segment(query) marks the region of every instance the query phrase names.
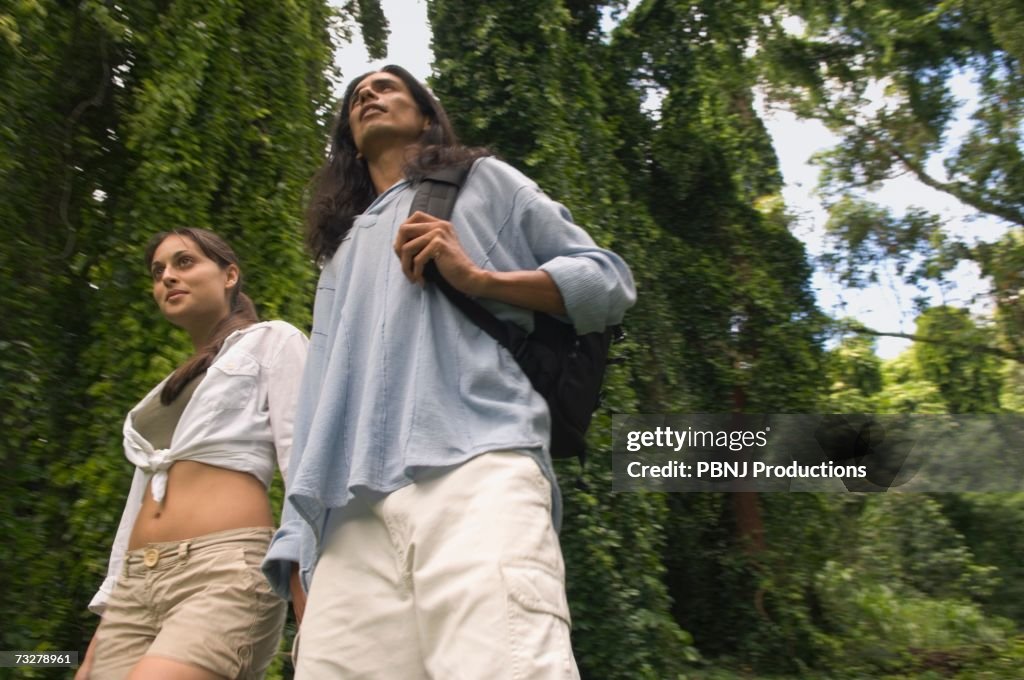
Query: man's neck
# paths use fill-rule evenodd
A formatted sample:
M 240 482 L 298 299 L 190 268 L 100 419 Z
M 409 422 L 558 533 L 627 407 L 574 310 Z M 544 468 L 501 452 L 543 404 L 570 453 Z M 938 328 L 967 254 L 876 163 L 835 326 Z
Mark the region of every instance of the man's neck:
M 403 171 L 409 147 L 395 147 L 384 150 L 368 161 L 368 169 L 377 194 L 379 195 L 399 181 L 404 177 Z

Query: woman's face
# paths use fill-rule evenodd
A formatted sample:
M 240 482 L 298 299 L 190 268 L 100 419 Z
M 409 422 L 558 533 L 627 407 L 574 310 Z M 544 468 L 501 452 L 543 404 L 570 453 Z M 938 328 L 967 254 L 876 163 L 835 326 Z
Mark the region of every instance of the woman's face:
M 231 290 L 238 284 L 239 270 L 234 263 L 223 267 L 207 256 L 191 238 L 178 235 L 171 235 L 164 239 L 155 250 L 151 263 L 152 289 L 154 299 L 164 316 L 172 323 L 187 330 L 193 336 L 206 334 L 223 318 L 229 314 Z

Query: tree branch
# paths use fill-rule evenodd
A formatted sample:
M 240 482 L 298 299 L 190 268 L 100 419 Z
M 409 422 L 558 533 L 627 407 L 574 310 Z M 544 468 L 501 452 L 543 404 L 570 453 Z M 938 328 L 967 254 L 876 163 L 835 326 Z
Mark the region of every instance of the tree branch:
M 69 210 L 73 187 L 74 165 L 73 160 L 74 130 L 80 118 L 87 109 L 98 107 L 103 103 L 111 71 L 108 61 L 106 41 L 101 37 L 99 41 L 101 60 L 101 77 L 97 91 L 89 98 L 80 102 L 66 119 L 65 124 L 65 137 L 63 146 L 64 164 L 66 168 L 63 180 L 62 193 L 58 208 L 60 218 L 67 230 L 67 237 L 60 258 L 65 260 L 73 254 L 77 234 L 76 229 L 69 218 Z
M 947 193 L 964 203 L 982 212 L 994 215 L 1009 222 L 1024 226 L 1024 214 L 1009 207 L 1001 206 L 986 199 L 974 192 L 965 192 L 959 183 L 942 182 L 932 177 L 922 166 L 899 151 L 894 144 L 871 135 L 873 140 L 884 147 L 925 185 L 942 192 Z
M 883 149 L 926 186 L 947 194 L 978 211 L 993 215 L 1009 222 L 1024 226 L 1024 213 L 1009 206 L 1003 206 L 983 198 L 979 193 L 966 190 L 962 183 L 942 182 L 928 173 L 922 164 L 918 163 L 900 150 L 897 144 L 851 118 L 841 113 L 831 106 L 825 105 L 823 120 L 829 128 L 851 128 Z
M 1024 364 L 1024 354 L 1005 350 L 1001 348 L 941 338 L 928 337 L 905 333 L 880 331 L 860 325 L 849 325 L 848 329 L 855 333 L 877 337 L 892 337 L 910 340 L 916 342 L 935 344 L 967 349 Z

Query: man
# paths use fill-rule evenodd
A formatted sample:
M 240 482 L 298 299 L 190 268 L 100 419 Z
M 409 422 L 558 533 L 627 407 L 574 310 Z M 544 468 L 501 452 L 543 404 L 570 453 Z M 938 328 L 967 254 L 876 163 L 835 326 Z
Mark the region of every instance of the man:
M 560 520 L 560 499 L 548 449 L 550 422 L 547 406 L 511 355 L 461 313 L 422 273 L 430 260 L 455 288 L 475 298 L 501 318 L 532 328 L 533 310 L 568 317 L 582 333 L 619 322 L 636 297 L 631 272 L 618 256 L 601 248 L 528 178 L 482 151 L 460 146 L 437 99 L 401 67 L 390 66 L 351 82 L 334 126 L 330 155 L 313 182 L 308 240 L 322 268 L 316 297 L 310 351 L 299 402 L 285 518 L 265 561 L 265 571 L 279 593 L 293 598 L 301 624 L 296 678 L 470 678 L 578 678 L 570 644 L 563 562 L 555 530 Z M 408 214 L 418 181 L 430 169 L 453 164 L 473 164 L 449 222 L 422 213 Z

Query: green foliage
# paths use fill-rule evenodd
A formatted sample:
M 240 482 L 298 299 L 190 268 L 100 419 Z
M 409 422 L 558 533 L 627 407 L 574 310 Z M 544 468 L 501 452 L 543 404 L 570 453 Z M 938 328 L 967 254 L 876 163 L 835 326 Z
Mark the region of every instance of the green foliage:
M 610 474 L 593 472 L 587 475 L 593 491 L 574 490 L 567 474 L 563 482 L 567 514 L 562 533 L 562 544 L 567 567 L 567 587 L 573 619 L 573 640 L 576 659 L 583 672 L 605 678 L 664 678 L 683 673 L 688 663 L 699 658 L 690 635 L 677 627 L 669 614 L 670 603 L 663 580 L 666 571 L 659 557 L 664 544 L 662 533 L 665 522 L 670 520 L 663 497 L 636 497 L 597 491 L 610 488 Z M 590 465 L 596 470 L 605 456 L 598 456 Z
M 611 46 L 629 73 L 620 83 L 642 84 L 661 95 L 660 109 L 639 121 L 623 112 L 621 131 L 634 136 L 647 129 L 648 138 L 638 144 L 645 156 L 626 159 L 627 170 L 647 184 L 634 190 L 666 237 L 679 239 L 670 273 L 656 284 L 672 299 L 683 336 L 679 359 L 685 366 L 682 389 L 691 394 L 694 409 L 717 411 L 746 410 L 757 412 L 810 410 L 816 406 L 821 387 L 820 317 L 809 288 L 810 271 L 802 245 L 788 232 L 789 219 L 778 197 L 781 181 L 769 138 L 752 105 L 753 76 L 745 52 L 757 22 L 754 3 L 648 3 L 644 3 L 616 30 Z M 625 102 L 639 101 L 646 92 L 642 90 Z
M 830 384 L 827 411 L 833 413 L 873 413 L 877 411 L 875 396 L 882 390 L 883 384 L 882 361 L 875 355 L 875 343 L 873 339 L 857 336 L 848 336 L 843 338 L 838 346 L 829 352 L 828 379 Z
M 947 413 L 947 408 L 936 385 L 919 374 L 912 350 L 883 364 L 883 377 L 885 388 L 877 397 L 878 411 L 882 413 L 908 413 L 931 414 Z
M 707 623 L 692 626 L 709 637 L 696 636 L 698 647 L 706 653 L 721 654 L 726 668 L 742 658 L 766 672 L 801 673 L 803 677 L 888 677 L 887 673 L 908 673 L 910 678 L 947 660 L 956 668 L 989 657 L 993 649 L 1008 650 L 1014 630 L 1010 622 L 991 615 L 984 606 L 1000 583 L 994 567 L 982 564 L 947 518 L 939 504 L 931 499 L 897 494 L 846 496 L 822 494 L 779 494 L 766 497 L 766 515 L 770 517 L 766 551 L 755 558 L 741 558 L 724 547 L 729 528 L 720 528 L 717 555 L 699 549 L 704 540 L 690 537 L 688 547 L 702 557 L 682 569 L 691 574 L 694 601 L 691 617 L 707 617 Z M 704 507 L 678 535 L 706 531 L 720 521 L 723 499 L 695 496 L 689 507 Z M 713 577 L 717 588 L 700 587 Z
M 958 341 L 957 345 L 926 343 L 920 343 L 914 347 L 914 361 L 919 374 L 937 387 L 950 413 L 994 413 L 1000 411 L 999 397 L 1002 385 L 1001 364 L 994 357 L 972 351 L 971 346 L 988 346 L 993 344 L 991 332 L 976 325 L 965 310 L 937 307 L 927 311 L 917 319 L 917 335 L 930 338 L 951 337 Z
M 1005 361 L 1002 368 L 1002 376 L 1003 392 L 1000 398 L 1000 403 L 1005 410 L 1009 412 L 1024 413 L 1024 366 L 1015 362 Z
M 356 14 L 367 49 L 368 54 L 371 59 L 383 59 L 387 53 L 387 41 L 389 34 L 389 25 L 378 0 L 357 0 L 355 3 L 358 9 Z
M 913 284 L 945 270 L 934 249 L 943 245 L 941 226 L 935 216 L 925 211 L 914 208 L 901 217 L 895 217 L 892 212 L 868 201 L 844 196 L 831 207 L 826 229 L 828 236 L 842 247 L 842 253 L 830 252 L 822 257 L 826 270 L 837 275 L 846 286 L 857 287 L 879 283 L 877 264 L 882 259 L 893 264 L 897 274 Z
M 1020 359 L 1024 356 L 1024 306 L 1021 302 L 1021 291 L 1024 287 L 1024 230 L 1010 231 L 993 244 L 980 244 L 976 250 L 981 274 L 992 279 L 995 308 L 995 324 L 1001 345 L 1006 347 L 1019 364 L 1024 364 Z
M 884 582 L 906 587 L 920 593 L 946 599 L 984 599 L 993 588 L 992 568 L 977 565 L 961 534 L 954 528 L 938 503 L 930 498 L 887 493 L 866 506 L 859 520 L 858 548 L 852 560 L 860 567 L 860 573 Z
M 437 0 L 429 5 L 436 61 L 433 85 L 466 142 L 489 146 L 536 180 L 544 190 L 567 205 L 598 242 L 623 254 L 637 276 L 641 302 L 628 316 L 628 383 L 613 382 L 607 404 L 611 410 L 661 412 L 704 410 L 794 410 L 814 408 L 820 390 L 820 322 L 808 285 L 810 272 L 800 243 L 788 232 L 788 218 L 776 197 L 781 185 L 769 140 L 751 105 L 749 73 L 743 68 L 743 28 L 724 45 L 711 40 L 690 46 L 691 33 L 729 27 L 736 15 L 707 2 L 707 26 L 700 26 L 681 3 L 639 7 L 608 42 L 595 32 L 594 13 L 602 4 L 561 3 L 553 0 L 484 4 Z M 688 554 L 672 537 L 681 518 L 657 496 L 609 495 L 603 453 L 588 466 L 592 493 L 567 493 L 563 545 L 569 572 L 569 591 L 574 618 L 574 646 L 583 672 L 598 677 L 674 677 L 695 654 L 686 635 L 672 621 L 663 579 L 667 578 L 677 603 L 671 610 L 679 622 L 679 599 L 693 597 L 672 587 L 676 558 Z M 659 120 L 643 110 L 645 59 L 657 60 L 656 83 L 667 90 Z
M 576 655 L 585 678 L 717 678 L 800 672 L 804 677 L 1016 677 L 1024 652 L 1007 619 L 1021 624 L 1021 505 L 1019 497 L 774 494 L 741 498 L 734 494 L 612 494 L 608 445 L 611 413 L 865 411 L 931 413 L 1022 410 L 1020 289 L 1024 240 L 1018 227 L 991 243 L 961 244 L 925 209 L 896 216 L 867 202 L 858 190 L 904 169 L 921 175 L 941 146 L 953 113 L 948 77 L 967 65 L 978 75 L 983 99 L 973 132 L 949 161 L 942 189 L 1010 223 L 1019 206 L 1021 33 L 1007 0 L 872 3 L 644 0 L 627 14 L 623 0 L 430 1 L 436 61 L 433 85 L 466 142 L 490 146 L 567 206 L 598 242 L 622 254 L 635 271 L 641 298 L 627 318 L 627 341 L 614 350 L 628 361 L 611 369 L 581 491 L 573 463 L 559 470 L 565 495 L 564 547 Z M 9 540 L 0 565 L 10 575 L 1 607 L 3 648 L 83 648 L 96 622 L 83 609 L 101 578 L 129 479 L 118 435 L 125 410 L 188 353 L 187 341 L 157 318 L 141 266 L 141 246 L 153 232 L 182 224 L 211 227 L 231 239 L 243 259 L 248 289 L 266 316 L 308 323 L 314 273 L 298 239 L 301 194 L 324 148 L 332 35 L 346 37 L 358 23 L 374 57 L 383 53 L 389 25 L 376 1 L 354 0 L 333 13 L 321 2 L 192 0 L 178 3 L 27 0 L 0 8 L 0 319 L 0 463 L 0 524 Z M 870 281 L 875 263 L 889 258 L 910 282 L 941 278 L 962 259 L 973 259 L 992 280 L 996 306 L 990 329 L 955 309 L 933 309 L 919 319 L 918 333 L 932 339 L 891 362 L 880 362 L 866 338 L 846 335 L 828 354 L 821 349 L 826 322 L 814 305 L 807 254 L 790 231 L 777 162 L 751 94 L 761 75 L 801 114 L 821 118 L 844 137 L 840 148 L 822 158 L 833 209 L 829 229 L 845 250 L 829 263 L 853 285 Z M 870 83 L 885 78 L 892 103 L 863 118 Z M 787 13 L 805 18 L 807 34 L 790 36 L 780 26 Z M 606 11 L 623 19 L 611 36 L 601 32 Z M 281 657 L 270 677 L 289 676 L 291 666 Z
M 756 74 L 747 56 L 753 39 L 763 40 L 766 55 L 785 47 L 762 28 L 776 4 L 642 2 L 607 40 L 594 32 L 593 5 L 545 3 L 474 5 L 440 0 L 430 6 L 437 60 L 434 85 L 469 143 L 490 145 L 568 205 L 599 242 L 615 247 L 634 266 L 641 292 L 640 305 L 629 315 L 628 382 L 614 382 L 610 407 L 655 412 L 706 410 L 904 410 L 940 413 L 981 394 L 977 380 L 961 393 L 947 389 L 964 375 L 988 376 L 990 366 L 964 374 L 948 351 L 944 383 L 937 383 L 933 358 L 881 364 L 867 340 L 848 339 L 826 360 L 819 349 L 822 324 L 808 290 L 809 269 L 778 196 L 780 181 L 773 152 L 750 102 Z M 994 585 L 993 570 L 974 558 L 932 503 L 887 519 L 892 502 L 793 495 L 760 498 L 767 549 L 761 553 L 746 551 L 736 498 L 705 495 L 667 496 L 665 511 L 649 504 L 654 497 L 618 499 L 600 493 L 601 476 L 590 471 L 591 494 L 568 493 L 563 536 L 576 629 L 574 641 L 583 672 L 608 677 L 677 673 L 666 661 L 681 640 L 661 623 L 666 602 L 657 584 L 663 579 L 672 598 L 670 612 L 705 656 L 740 658 L 764 671 L 859 667 L 868 675 L 940 669 L 944 655 L 966 668 L 989 648 L 1006 649 L 1007 627 L 983 608 Z M 922 209 L 897 218 L 851 197 L 833 215 L 833 234 L 858 246 L 862 264 L 846 265 L 853 281 L 881 257 L 896 257 L 900 274 L 919 281 L 939 277 L 965 256 L 980 257 L 946 235 L 939 221 Z M 892 124 L 920 154 L 939 148 L 927 139 L 949 121 L 950 104 L 939 89 L 916 89 L 908 112 Z M 862 160 L 836 156 L 829 161 L 834 182 L 885 176 L 892 164 L 866 136 L 855 139 Z M 804 56 L 811 69 L 823 61 L 851 87 L 850 111 L 867 96 L 848 47 L 819 41 Z M 1013 250 L 997 247 L 1007 300 L 1000 313 L 1013 311 Z M 640 574 L 651 589 L 636 612 L 637 579 L 625 582 L 619 574 Z M 825 106 L 826 82 L 812 79 L 810 103 Z M 893 639 L 861 625 L 860 619 L 885 621 Z M 849 566 L 868 575 L 855 588 L 842 578 Z M 893 548 L 874 561 L 872 550 L 880 541 Z M 831 15 L 812 28 L 823 32 L 833 25 Z M 849 10 L 859 22 L 874 9 Z M 806 13 L 823 12 L 821 5 L 807 2 Z M 937 54 L 948 47 L 922 39 Z M 955 329 L 923 328 L 951 336 Z
M 996 615 L 1012 619 L 1019 624 L 1024 623 L 1024 567 L 1019 558 L 1024 545 L 1024 497 L 1020 494 L 975 494 L 950 495 L 942 497 L 943 509 L 955 528 L 964 536 L 968 546 L 980 562 L 996 567 L 999 579 L 989 596 L 981 598 L 987 610 Z
M 769 95 L 804 117 L 819 120 L 840 137 L 839 145 L 817 157 L 822 169 L 821 188 L 830 203 L 831 249 L 823 263 L 847 285 L 875 284 L 882 263 L 891 263 L 905 282 L 924 290 L 929 281 L 943 283 L 962 262 L 977 265 L 990 283 L 989 293 L 1007 330 L 997 346 L 1008 348 L 1012 359 L 1021 362 L 1022 312 L 1019 297 L 1024 214 L 1020 198 L 1024 193 L 1024 81 L 1019 4 L 1002 0 L 981 1 L 883 0 L 866 3 L 801 1 L 765 3 L 773 9 L 759 35 L 759 61 Z M 873 203 L 870 194 L 881 182 L 907 173 L 929 187 L 953 197 L 978 216 L 989 217 L 1007 229 L 1001 238 L 967 241 L 951 231 L 946 219 L 927 207 L 913 207 L 900 217 Z M 954 81 L 969 77 L 978 91 L 977 109 L 964 111 Z M 969 128 L 954 147 L 951 143 L 954 122 L 969 115 Z M 784 18 L 802 19 L 802 30 L 787 30 Z
M 765 44 L 762 62 L 772 94 L 794 106 L 801 115 L 820 119 L 843 138 L 841 145 L 825 158 L 826 188 L 840 192 L 872 185 L 896 173 L 910 171 L 927 183 L 983 211 L 1020 225 L 1019 198 L 1014 182 L 1020 171 L 1019 130 L 1020 63 L 1015 56 L 1020 45 L 1000 39 L 1002 18 L 968 8 L 972 3 L 922 0 L 842 4 L 811 1 L 776 3 L 781 10 L 761 37 Z M 983 105 L 975 115 L 977 126 L 947 164 L 948 180 L 942 181 L 928 174 L 926 160 L 940 150 L 957 105 L 950 88 L 950 78 L 968 66 L 979 76 Z M 805 21 L 803 34 L 788 33 L 780 23 L 788 13 Z M 887 101 L 881 106 L 871 106 L 872 86 L 883 85 Z
M 546 191 L 567 205 L 598 242 L 622 253 L 640 276 L 640 288 L 657 286 L 665 264 L 647 253 L 677 245 L 659 234 L 643 207 L 631 202 L 622 169 L 616 160 L 614 129 L 603 114 L 605 107 L 598 70 L 588 67 L 588 60 L 603 54 L 600 44 L 592 40 L 592 29 L 581 25 L 593 16 L 578 4 L 571 13 L 558 2 L 542 1 L 472 4 L 450 1 L 429 3 L 437 74 L 432 84 L 466 142 L 490 147 L 535 179 Z M 597 436 L 587 476 L 591 492 L 569 491 L 565 498 L 565 523 L 562 538 L 574 624 L 574 647 L 582 672 L 605 678 L 675 677 L 696 654 L 688 635 L 673 622 L 662 577 L 660 524 L 666 516 L 663 498 L 611 494 L 608 455 Z M 611 410 L 634 410 L 652 372 L 639 372 L 641 377 L 614 370 L 609 380 L 606 403 Z M 629 341 L 618 350 L 628 357 L 646 356 L 655 327 L 631 324 Z M 650 306 L 663 304 L 662 298 L 648 293 L 641 296 Z M 594 432 L 607 428 L 607 415 L 600 415 Z M 664 368 L 671 366 L 671 352 L 666 351 Z M 561 485 L 572 490 L 571 479 Z M 583 35 L 582 43 L 571 39 Z
M 96 622 L 84 608 L 101 580 L 131 475 L 119 443 L 125 411 L 189 352 L 186 338 L 171 331 L 154 310 L 142 264 L 142 244 L 156 231 L 183 225 L 210 227 L 231 240 L 242 258 L 248 290 L 266 317 L 284 317 L 302 326 L 308 320 L 313 272 L 300 243 L 299 198 L 322 150 L 331 46 L 327 31 L 329 11 L 323 3 L 197 1 L 176 3 L 20 2 L 0 12 L 2 63 L 0 70 L 0 176 L 3 180 L 0 315 L 5 318 L 2 337 L 3 463 L 12 473 L 0 479 L 0 518 L 9 539 L 0 563 L 12 576 L 0 612 L 5 622 L 0 637 L 4 649 L 84 649 Z
M 873 353 L 873 340 L 855 334 L 844 337 L 838 347 L 832 351 L 831 384 L 829 399 L 830 408 L 837 412 L 917 413 L 922 414 L 954 413 L 960 414 L 1002 413 L 1019 404 L 1019 391 L 1015 379 L 1019 363 L 1002 360 L 991 354 L 977 351 L 979 347 L 994 347 L 998 345 L 995 328 L 977 323 L 965 310 L 951 307 L 935 307 L 918 316 L 914 337 L 922 339 L 897 358 L 882 363 Z
M 992 593 L 996 581 L 993 567 L 980 564 L 934 500 L 906 495 L 890 494 L 871 498 L 865 505 L 845 551 L 826 563 L 814 582 L 826 627 L 837 644 L 829 655 L 844 662 L 846 669 L 869 673 L 919 670 L 947 654 L 960 662 L 993 646 L 1005 645 L 1013 629 L 1009 622 L 987 616 L 980 603 Z

